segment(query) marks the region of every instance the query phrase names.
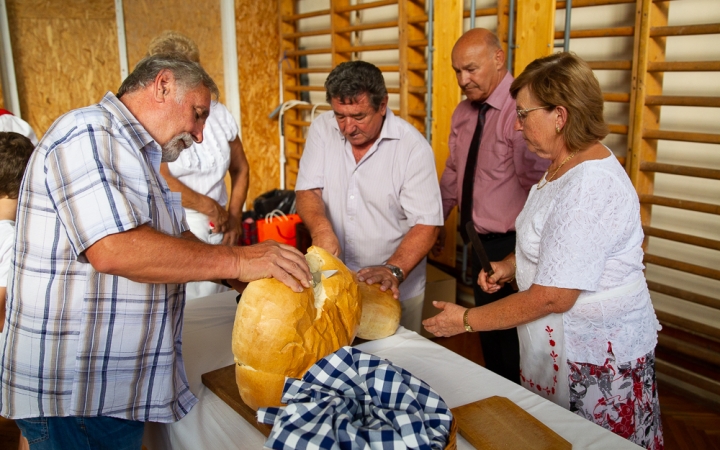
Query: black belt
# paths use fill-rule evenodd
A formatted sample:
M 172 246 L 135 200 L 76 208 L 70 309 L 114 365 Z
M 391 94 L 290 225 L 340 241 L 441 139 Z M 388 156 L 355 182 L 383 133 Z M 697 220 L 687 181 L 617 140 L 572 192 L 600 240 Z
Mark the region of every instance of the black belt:
M 479 237 L 481 241 L 486 242 L 495 240 L 508 237 L 515 237 L 516 233 L 516 231 L 509 231 L 505 233 L 493 233 L 479 234 Z

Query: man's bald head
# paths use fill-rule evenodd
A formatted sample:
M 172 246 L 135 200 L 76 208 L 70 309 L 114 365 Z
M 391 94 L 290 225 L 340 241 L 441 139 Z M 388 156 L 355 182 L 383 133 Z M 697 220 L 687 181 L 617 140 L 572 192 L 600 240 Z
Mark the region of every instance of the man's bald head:
M 484 47 L 490 50 L 495 50 L 502 49 L 501 43 L 498 37 L 490 31 L 484 28 L 476 28 L 469 30 L 462 35 L 455 44 L 453 48 L 453 53 L 456 48 L 464 46 Z
M 467 98 L 473 101 L 484 102 L 492 94 L 507 72 L 505 65 L 505 54 L 496 35 L 485 28 L 476 28 L 468 31 L 459 38 L 452 50 L 452 64 L 460 87 Z

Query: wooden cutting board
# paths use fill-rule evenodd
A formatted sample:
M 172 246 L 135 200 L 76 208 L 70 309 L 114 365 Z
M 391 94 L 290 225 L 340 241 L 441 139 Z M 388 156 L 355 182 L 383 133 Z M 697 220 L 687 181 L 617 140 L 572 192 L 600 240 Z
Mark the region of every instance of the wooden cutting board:
M 263 434 L 268 437 L 271 431 L 272 426 L 257 422 L 256 411 L 246 405 L 240 396 L 235 377 L 235 364 L 206 373 L 201 376 L 202 383 L 224 401 L 234 410 Z M 356 337 L 351 345 L 355 346 L 367 341 Z
M 235 364 L 229 366 L 206 373 L 201 376 L 202 383 L 225 402 L 248 422 L 261 432 L 264 436 L 268 437 L 271 431 L 272 426 L 257 422 L 256 411 L 245 404 L 241 397 L 236 383 L 235 372 Z
M 535 418 L 505 397 L 495 396 L 452 409 L 460 434 L 477 449 L 526 449 L 530 450 L 551 449 L 571 449 L 572 445 Z M 201 382 L 265 436 L 269 436 L 272 426 L 256 422 L 256 412 L 244 403 L 240 396 L 235 377 L 235 364 L 202 375 Z
M 452 409 L 453 414 L 458 423 L 459 432 L 468 442 L 478 449 L 525 449 L 529 450 L 552 449 L 572 449 L 572 445 L 517 405 L 505 397 L 495 396 Z

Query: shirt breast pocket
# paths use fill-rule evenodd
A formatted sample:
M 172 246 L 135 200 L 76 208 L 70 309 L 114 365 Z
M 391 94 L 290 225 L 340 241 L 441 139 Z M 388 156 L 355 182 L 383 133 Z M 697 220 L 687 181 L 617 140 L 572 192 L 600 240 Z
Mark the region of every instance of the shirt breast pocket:
M 174 193 L 168 190 L 164 195 L 159 187 L 155 187 L 151 193 L 151 200 L 149 205 L 151 222 L 150 225 L 157 230 L 172 236 L 178 236 L 182 231 L 182 211 L 176 211 L 176 202 Z
M 508 171 L 512 169 L 512 149 L 504 145 L 492 145 L 487 147 L 482 146 L 478 155 L 478 174 L 482 179 L 499 180 L 505 178 Z
M 406 220 L 406 215 L 401 203 L 400 202 L 400 196 L 393 193 L 388 193 L 386 197 L 387 201 L 387 209 L 390 213 L 390 217 L 392 217 L 398 221 L 398 222 L 402 222 Z

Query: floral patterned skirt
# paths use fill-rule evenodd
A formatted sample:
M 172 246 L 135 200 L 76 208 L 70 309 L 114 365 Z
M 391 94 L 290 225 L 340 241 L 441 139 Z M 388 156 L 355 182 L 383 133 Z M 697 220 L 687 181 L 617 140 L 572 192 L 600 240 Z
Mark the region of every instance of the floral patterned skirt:
M 607 429 L 647 449 L 661 450 L 664 446 L 657 389 L 655 377 L 655 360 L 654 351 L 634 361 L 618 363 L 612 357 L 612 347 L 608 348 L 610 356 L 602 366 L 585 363 L 575 363 L 568 361 L 570 389 L 570 411 Z

